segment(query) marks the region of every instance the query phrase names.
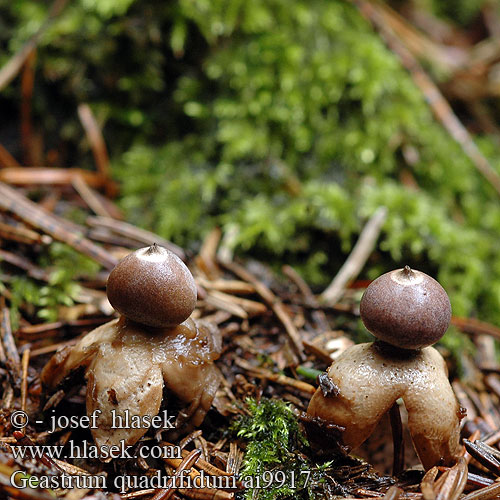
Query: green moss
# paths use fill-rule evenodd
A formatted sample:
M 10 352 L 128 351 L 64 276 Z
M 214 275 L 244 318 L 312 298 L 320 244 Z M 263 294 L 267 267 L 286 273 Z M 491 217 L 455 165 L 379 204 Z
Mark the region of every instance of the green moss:
M 244 438 L 247 442 L 247 446 L 243 466 L 240 472 L 240 477 L 248 488 L 244 497 L 249 500 L 269 500 L 292 496 L 296 498 L 310 498 L 309 488 L 303 484 L 309 476 L 303 473 L 311 469 L 305 458 L 300 452 L 300 448 L 306 445 L 306 441 L 299 428 L 297 420 L 288 404 L 283 401 L 264 399 L 257 403 L 254 399 L 247 399 L 249 415 L 236 421 L 233 427 L 239 437 Z
M 30 316 L 35 316 L 46 322 L 52 322 L 58 320 L 58 307 L 63 306 L 72 306 L 80 291 L 80 286 L 76 281 L 78 277 L 83 276 L 90 277 L 98 271 L 99 266 L 95 262 L 64 244 L 56 242 L 48 247 L 47 251 L 40 255 L 38 264 L 49 271 L 49 278 L 46 284 L 22 275 L 15 275 L 9 281 L 9 289 L 11 293 L 10 309 L 13 328 L 17 328 L 19 319 L 19 310 L 22 306 Z
M 243 465 L 240 471 L 240 479 L 246 488 L 242 496 L 247 500 L 272 500 L 280 498 L 308 500 L 330 499 L 332 494 L 347 494 L 347 490 L 336 483 L 334 477 L 339 465 L 336 461 L 323 461 L 317 457 L 311 458 L 311 451 L 295 415 L 290 405 L 280 400 L 262 398 L 259 402 L 250 398 L 246 401 L 248 415 L 238 418 L 230 429 L 247 442 Z

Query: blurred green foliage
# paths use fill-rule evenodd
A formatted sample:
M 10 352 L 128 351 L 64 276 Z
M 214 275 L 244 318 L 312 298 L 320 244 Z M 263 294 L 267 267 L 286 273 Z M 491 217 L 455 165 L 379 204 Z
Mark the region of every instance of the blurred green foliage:
M 47 144 L 66 152 L 65 164 L 91 165 L 92 160 L 75 111 L 79 102 L 89 102 L 101 123 L 112 153 L 114 173 L 122 185 L 122 203 L 131 221 L 194 249 L 213 226 L 220 225 L 226 234 L 226 243 L 239 252 L 250 252 L 273 263 L 291 263 L 313 284 L 326 284 L 345 259 L 365 221 L 382 204 L 390 210 L 380 240 L 381 253 L 367 264 L 368 278 L 406 263 L 435 275 L 450 293 L 455 315 L 472 315 L 500 323 L 500 264 L 497 241 L 500 230 L 500 207 L 497 195 L 438 123 L 412 80 L 370 26 L 349 2 L 312 0 L 179 0 L 167 3 L 149 0 L 74 0 L 44 35 L 37 56 L 35 115 L 44 130 Z M 48 4 L 33 0 L 0 1 L 0 65 L 42 24 Z M 463 22 L 473 18 L 481 2 L 460 2 L 442 14 Z M 498 147 L 486 136 L 478 143 L 498 170 Z M 19 93 L 14 83 L 0 98 L 12 102 Z
M 489 0 L 455 0 L 451 2 L 439 0 L 424 0 L 421 4 L 421 8 L 427 8 L 437 15 L 464 25 L 474 22 L 479 17 L 479 9 L 484 5 L 489 3 L 492 8 L 499 7 Z
M 19 309 L 23 307 L 29 317 L 37 317 L 42 320 L 48 322 L 56 321 L 59 316 L 58 307 L 63 306 L 72 306 L 81 289 L 76 280 L 80 277 L 90 277 L 98 271 L 99 265 L 89 258 L 77 252 L 67 245 L 55 241 L 39 256 L 38 263 L 40 267 L 49 271 L 48 282 L 42 285 L 36 280 L 23 275 L 15 275 L 9 278 L 9 290 L 11 295 L 10 306 L 12 324 L 14 329 L 18 328 L 19 316 Z M 0 279 L 0 288 L 5 286 Z M 0 272 L 3 266 L 0 260 Z
M 476 353 L 476 347 L 472 340 L 467 336 L 462 334 L 453 326 L 451 326 L 439 342 L 440 346 L 444 348 L 446 355 L 446 350 L 452 354 L 453 361 L 452 370 L 457 372 L 450 375 L 452 379 L 457 375 L 462 381 L 470 375 L 467 372 L 467 364 L 473 364 L 474 357 Z

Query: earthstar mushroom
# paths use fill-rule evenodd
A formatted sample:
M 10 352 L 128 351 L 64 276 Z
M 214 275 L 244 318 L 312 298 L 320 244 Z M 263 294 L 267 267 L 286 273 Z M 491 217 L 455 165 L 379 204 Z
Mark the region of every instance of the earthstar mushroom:
M 378 340 L 372 343 L 359 344 L 346 349 L 328 369 L 328 376 L 339 391 L 336 395 L 325 397 L 319 388 L 313 396 L 306 413 L 345 428 L 342 438 L 344 445 L 354 450 L 368 438 L 381 418 L 399 398 L 403 399 L 408 415 L 408 425 L 416 451 L 424 467 L 428 469 L 435 465 L 451 465 L 457 461 L 462 450 L 459 440 L 460 408 L 449 382 L 445 363 L 439 352 L 430 345 L 438 341 L 445 332 L 451 319 L 451 308 L 447 294 L 438 282 L 422 272 L 412 270 L 407 267 L 387 273 L 370 284 L 363 295 L 360 306 L 361 317 L 366 327 Z
M 117 445 L 124 439 L 126 445 L 134 444 L 147 432 L 148 428 L 126 429 L 112 428 L 112 409 L 119 416 L 156 416 L 162 402 L 164 386 L 188 406 L 177 419 L 178 427 L 187 429 L 201 424 L 210 407 L 220 382 L 220 373 L 214 362 L 221 354 L 221 338 L 219 330 L 210 323 L 189 318 L 196 305 L 196 286 L 190 271 L 177 256 L 165 248 L 154 245 L 137 250 L 120 261 L 109 276 L 107 290 L 109 301 L 122 316 L 93 330 L 72 347 L 66 347 L 56 353 L 42 370 L 41 379 L 46 391 L 53 391 L 77 368 L 84 367 L 87 380 L 87 414 L 99 409 L 98 427 L 91 431 L 98 447 Z

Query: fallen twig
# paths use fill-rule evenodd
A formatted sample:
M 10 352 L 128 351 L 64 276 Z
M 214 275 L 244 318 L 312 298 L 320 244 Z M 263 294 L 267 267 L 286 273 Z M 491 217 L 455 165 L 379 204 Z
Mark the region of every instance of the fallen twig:
M 1 143 L 0 145 L 0 168 L 13 167 L 20 167 L 20 165 L 17 161 L 10 153 Z
M 30 245 L 37 243 L 42 244 L 49 244 L 52 242 L 52 238 L 47 235 L 42 235 L 28 228 L 21 225 L 20 224 L 16 226 L 0 222 L 0 237 L 10 240 Z
M 50 235 L 55 239 L 66 243 L 82 253 L 89 256 L 107 268 L 112 269 L 118 260 L 83 236 L 84 231 L 78 232 L 73 232 L 69 230 L 70 225 L 63 221 L 58 217 L 48 212 L 8 186 L 0 182 L 0 208 L 14 213 L 27 223 L 44 231 Z M 73 228 L 78 226 L 72 224 Z
M 196 468 L 204 471 L 208 474 L 213 475 L 232 476 L 233 474 L 229 472 L 224 471 L 213 465 L 203 459 L 199 458 L 195 464 Z M 181 462 L 180 459 L 172 459 L 175 467 L 179 466 Z M 189 455 L 189 452 L 185 450 L 182 450 L 182 457 L 185 458 Z M 160 445 L 175 446 L 171 443 L 162 441 Z
M 304 357 L 304 348 L 299 334 L 295 326 L 286 312 L 282 303 L 278 297 L 265 285 L 252 274 L 241 266 L 231 261 L 221 261 L 222 265 L 242 279 L 249 282 L 254 286 L 256 291 L 268 304 L 282 323 L 298 354 L 301 359 Z
M 1 340 L 6 359 L 14 373 L 16 378 L 16 385 L 21 376 L 21 362 L 18 350 L 17 349 L 12 332 L 10 320 L 10 310 L 5 306 L 5 302 L 3 298 L 0 299 L 0 326 Z
M 442 481 L 442 485 L 439 489 L 436 495 L 436 500 L 457 500 L 462 493 L 467 482 L 468 467 L 465 460 L 462 456 L 458 461 L 458 463 L 448 470 L 440 479 L 436 484 Z
M 288 265 L 282 267 L 283 273 L 296 284 L 298 288 L 304 297 L 306 304 L 316 309 L 311 314 L 318 327 L 319 333 L 326 331 L 330 329 L 325 312 L 319 308 L 319 303 L 316 297 L 312 292 L 309 286 L 303 278 L 298 274 L 294 268 Z
M 201 454 L 201 450 L 196 449 L 189 453 L 189 455 L 185 457 L 179 465 L 174 475 L 170 480 L 167 486 L 167 488 L 158 490 L 151 500 L 168 500 L 175 492 L 177 488 L 175 485 L 178 478 L 182 475 L 183 471 L 191 468 L 191 466 L 195 464 Z
M 64 472 L 59 465 L 55 463 L 53 459 L 46 454 L 43 450 L 40 450 L 40 453 L 32 453 L 33 458 L 51 469 L 55 470 L 59 472 Z M 13 435 L 18 443 L 23 446 L 27 447 L 29 450 L 33 450 L 37 445 L 27 436 L 22 432 L 17 430 L 13 431 Z
M 352 251 L 332 282 L 320 296 L 319 298 L 321 302 L 330 305 L 334 305 L 341 297 L 348 282 L 356 278 L 372 252 L 383 225 L 387 216 L 387 209 L 384 207 L 379 207 L 374 213 L 364 227 Z
M 435 466 L 428 470 L 424 476 L 421 482 L 420 487 L 424 500 L 435 500 L 436 496 L 435 489 L 434 491 L 435 480 L 440 470 Z
M 96 227 L 104 227 L 109 229 L 116 234 L 125 236 L 147 245 L 151 245 L 155 243 L 164 247 L 170 250 L 183 260 L 186 260 L 186 253 L 182 248 L 152 232 L 139 228 L 129 223 L 105 217 L 97 217 L 89 216 L 86 221 L 88 225 Z
M 242 307 L 231 300 L 228 300 L 227 297 L 231 297 L 226 294 L 222 294 L 219 292 L 211 291 L 205 299 L 205 303 L 210 305 L 216 308 L 226 311 L 239 318 L 246 319 L 248 316 L 247 312 Z
M 110 175 L 109 158 L 105 142 L 100 128 L 88 104 L 83 103 L 78 106 L 78 115 L 83 126 L 91 147 L 99 174 L 103 180 L 107 195 L 114 194 L 114 188 L 112 188 L 112 183 L 110 183 Z
M 255 287 L 249 283 L 239 280 L 233 280 L 217 279 L 212 281 L 202 277 L 196 277 L 196 282 L 203 287 L 209 290 L 216 290 L 222 292 L 228 293 L 243 294 L 252 294 L 256 293 Z
M 102 202 L 98 196 L 92 190 L 85 180 L 81 175 L 75 175 L 71 181 L 72 185 L 88 206 L 96 215 L 106 217 L 112 217 L 106 206 Z
M 395 35 L 402 39 L 412 53 L 436 66 L 441 72 L 452 73 L 466 64 L 469 54 L 468 48 L 453 46 L 452 47 L 433 41 L 420 31 L 413 26 L 405 19 L 388 5 L 380 1 L 374 1 L 373 4 L 384 24 L 394 31 Z
M 30 350 L 29 348 L 23 351 L 21 366 L 22 365 L 21 391 L 21 410 L 26 411 L 27 396 L 28 386 L 28 371 L 30 355 Z
M 289 386 L 302 392 L 311 395 L 316 392 L 316 388 L 310 384 L 292 378 L 284 375 L 272 372 L 269 370 L 254 366 L 239 357 L 235 362 L 237 366 L 242 368 L 254 376 L 275 382 L 281 385 Z
M 21 103 L 21 142 L 23 150 L 23 160 L 25 164 L 29 165 L 37 162 L 34 145 L 34 140 L 31 112 L 35 73 L 36 51 L 34 47 L 27 56 L 21 78 L 21 92 L 22 96 Z
M 464 444 L 467 451 L 472 457 L 489 470 L 494 473 L 497 477 L 500 476 L 500 468 L 499 453 L 495 453 L 494 449 L 485 444 L 480 441 L 472 442 L 464 438 Z
M 230 442 L 230 450 L 227 461 L 226 466 L 226 470 L 228 474 L 238 474 L 243 461 L 243 453 L 235 442 Z
M 220 301 L 230 302 L 230 303 L 239 307 L 246 313 L 244 317 L 248 315 L 252 316 L 266 313 L 268 311 L 267 307 L 263 304 L 259 302 L 239 297 L 215 290 L 209 291 L 206 301 L 208 301 L 210 297 L 218 299 Z
M 466 318 L 453 316 L 451 320 L 451 324 L 466 333 L 474 335 L 489 335 L 499 340 L 500 340 L 500 329 L 496 326 L 486 322 L 480 321 L 476 319 L 472 318 Z
M 195 259 L 195 261 L 200 271 L 210 279 L 215 279 L 220 276 L 220 271 L 217 266 L 216 261 L 216 256 L 217 250 L 222 234 L 220 228 L 215 228 L 204 239 L 201 249 Z
M 45 270 L 34 265 L 31 261 L 20 255 L 14 254 L 10 252 L 0 249 L 0 259 L 22 270 L 26 271 L 27 275 L 35 279 L 43 281 L 49 281 L 49 273 Z
M 463 496 L 461 500 L 488 500 L 492 498 L 497 497 L 500 493 L 500 483 L 494 483 L 494 484 L 468 494 L 469 495 Z
M 88 185 L 95 188 L 102 187 L 103 181 L 98 173 L 78 168 L 56 168 L 34 167 L 9 167 L 0 169 L 0 180 L 11 185 L 47 185 L 55 186 L 72 184 L 75 177 L 82 177 Z

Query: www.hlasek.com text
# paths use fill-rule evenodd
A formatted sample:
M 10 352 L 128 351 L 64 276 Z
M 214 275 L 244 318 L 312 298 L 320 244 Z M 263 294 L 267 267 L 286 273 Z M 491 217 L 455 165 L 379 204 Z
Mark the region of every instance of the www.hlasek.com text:
M 145 459 L 149 458 L 160 459 L 182 459 L 182 450 L 180 446 L 176 445 L 154 445 L 150 447 L 135 447 L 131 445 L 126 445 L 123 439 L 116 445 L 103 445 L 100 447 L 85 441 L 78 445 L 71 440 L 64 445 L 44 445 L 40 446 L 14 445 L 10 445 L 11 451 L 15 459 L 34 458 L 42 459 L 45 455 L 52 459 L 66 460 L 71 459 L 98 459 L 102 460 L 115 459 L 134 459 L 141 458 Z

